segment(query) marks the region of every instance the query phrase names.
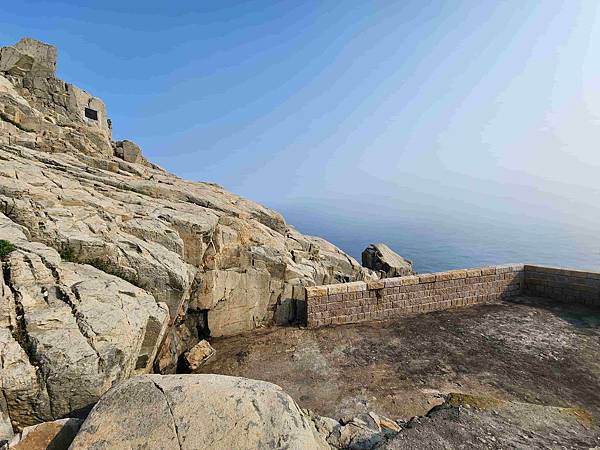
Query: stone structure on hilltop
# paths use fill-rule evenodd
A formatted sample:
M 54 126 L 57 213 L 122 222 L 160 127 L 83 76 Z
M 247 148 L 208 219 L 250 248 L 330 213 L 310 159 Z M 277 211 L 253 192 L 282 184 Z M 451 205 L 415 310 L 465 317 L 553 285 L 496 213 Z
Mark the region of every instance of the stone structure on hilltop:
M 85 154 L 108 157 L 112 155 L 111 128 L 104 103 L 76 86 L 57 79 L 55 75 L 56 61 L 56 49 L 49 45 L 26 37 L 11 47 L 0 48 L 0 132 L 0 142 L 20 145 L 48 152 L 80 152 Z
M 110 122 L 103 101 L 55 77 L 56 48 L 32 39 L 24 39 L 14 46 L 0 48 L 0 240 L 10 240 L 17 250 L 1 256 L 3 275 L 0 287 L 0 390 L 0 430 L 5 431 L 84 412 L 113 384 L 138 372 L 173 372 L 183 355 L 204 337 L 236 334 L 269 324 L 293 322 L 303 310 L 306 286 L 370 279 L 377 277 L 329 242 L 297 233 L 278 213 L 230 193 L 215 184 L 187 182 L 144 160 L 139 147 L 129 141 L 112 142 Z

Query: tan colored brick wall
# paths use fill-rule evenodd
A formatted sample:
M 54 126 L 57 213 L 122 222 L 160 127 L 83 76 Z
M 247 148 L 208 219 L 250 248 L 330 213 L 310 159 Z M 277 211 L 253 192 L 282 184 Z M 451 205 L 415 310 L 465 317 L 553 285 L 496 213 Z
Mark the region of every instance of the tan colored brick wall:
M 356 282 L 306 288 L 306 322 L 309 327 L 384 319 L 406 314 L 439 310 L 510 298 L 521 293 L 524 280 L 524 266 L 520 264 L 506 265 L 409 276 L 366 282 Z
M 577 303 L 595 306 L 600 306 L 600 273 L 589 272 L 549 267 L 529 265 L 525 265 L 524 270 L 525 274 L 524 293 L 530 295 L 548 298 L 561 302 L 572 303 Z

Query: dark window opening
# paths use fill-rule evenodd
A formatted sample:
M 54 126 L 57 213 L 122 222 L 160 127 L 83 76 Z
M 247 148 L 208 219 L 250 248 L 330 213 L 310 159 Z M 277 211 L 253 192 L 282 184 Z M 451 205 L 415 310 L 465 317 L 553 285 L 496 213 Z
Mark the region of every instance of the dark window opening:
M 88 108 L 86 107 L 84 111 L 85 117 L 86 117 L 93 120 L 98 120 L 98 111 L 94 110 L 95 109 Z

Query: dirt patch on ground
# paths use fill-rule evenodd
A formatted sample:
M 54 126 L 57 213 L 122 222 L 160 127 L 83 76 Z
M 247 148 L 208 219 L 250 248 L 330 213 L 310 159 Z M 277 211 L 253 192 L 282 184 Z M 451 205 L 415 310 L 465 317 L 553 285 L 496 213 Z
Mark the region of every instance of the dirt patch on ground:
M 600 420 L 600 311 L 580 306 L 566 306 L 521 296 L 515 302 L 480 305 L 469 308 L 436 312 L 387 321 L 329 327 L 311 330 L 290 327 L 265 329 L 253 333 L 210 341 L 217 351 L 216 357 L 197 371 L 260 379 L 279 384 L 302 406 L 329 417 L 341 417 L 368 411 L 375 411 L 393 418 L 407 418 L 424 414 L 444 399 L 440 395 L 450 392 L 489 396 L 497 399 L 563 407 L 583 408 L 591 413 L 597 424 Z

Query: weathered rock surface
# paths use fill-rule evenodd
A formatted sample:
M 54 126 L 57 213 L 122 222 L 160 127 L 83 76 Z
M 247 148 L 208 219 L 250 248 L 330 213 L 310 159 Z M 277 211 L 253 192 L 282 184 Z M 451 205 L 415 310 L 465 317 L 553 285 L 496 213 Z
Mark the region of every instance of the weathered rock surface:
M 374 277 L 354 260 L 324 240 L 302 235 L 287 225 L 279 214 L 227 192 L 214 184 L 186 182 L 144 161 L 134 143 L 127 141 L 116 143 L 114 155 L 104 107 L 93 96 L 81 102 L 72 85 L 61 95 L 53 91 L 54 84 L 66 85 L 52 76 L 34 89 L 27 88 L 26 80 L 39 78 L 35 72 L 1 72 L 0 106 L 5 110 L 0 146 L 0 210 L 28 229 L 32 238 L 69 254 L 74 261 L 85 262 L 100 260 L 169 305 L 173 328 L 184 328 L 186 308 L 207 313 L 207 325 L 214 336 L 233 334 L 275 321 L 285 323 L 296 319 L 297 305 L 304 300 L 304 286 Z M 184 343 L 186 331 L 182 329 L 178 336 L 171 336 L 165 346 L 171 348 L 161 360 L 160 369 L 174 368 L 173 356 L 192 346 Z M 84 110 L 94 104 L 101 120 L 92 120 L 85 116 Z M 80 130 L 82 140 L 72 139 L 64 131 Z M 89 145 L 90 133 L 103 135 L 99 141 Z
M 29 73 L 35 76 L 42 77 L 50 77 L 54 74 L 56 67 L 56 49 L 52 46 L 30 38 L 23 38 L 13 47 L 5 47 L 0 49 L 0 71 L 10 73 L 8 74 L 23 75 Z
M 14 46 L 0 48 L 0 143 L 15 144 L 50 152 L 72 152 L 107 157 L 113 154 L 111 142 L 111 129 L 103 102 L 75 86 L 64 82 L 55 77 L 56 49 L 49 45 L 26 37 Z
M 75 437 L 81 425 L 82 420 L 74 418 L 66 418 L 27 427 L 17 436 L 10 441 L 9 448 L 15 450 L 67 450 Z
M 417 417 L 404 424 L 401 432 L 379 444 L 376 450 L 388 450 L 413 449 L 417 450 L 436 449 L 450 450 L 459 449 L 566 449 L 588 449 L 597 448 L 600 444 L 600 430 L 589 414 L 582 410 L 504 401 L 488 398 L 459 394 L 450 394 L 444 404 L 433 409 L 425 417 Z
M 215 184 L 184 181 L 145 160 L 138 146 L 129 141 L 112 142 L 111 127 L 103 101 L 55 77 L 56 48 L 27 38 L 14 46 L 0 48 L 0 238 L 14 242 L 18 248 L 3 264 L 4 277 L 0 285 L 0 347 L 3 359 L 0 430 L 8 435 L 9 418 L 17 428 L 69 415 L 87 407 L 116 382 L 141 371 L 175 372 L 179 358 L 203 337 L 229 335 L 274 323 L 286 324 L 302 318 L 305 286 L 372 278 L 376 276 L 336 247 L 321 239 L 302 235 L 286 224 L 280 214 L 230 193 Z
M 386 245 L 382 243 L 370 244 L 362 253 L 362 266 L 380 273 L 385 277 L 390 278 L 414 274 L 412 262 L 404 258 L 392 250 Z
M 339 421 L 326 417 L 318 416 L 308 412 L 318 431 L 334 449 L 355 450 L 370 450 L 383 443 L 394 436 L 401 430 L 399 425 L 394 421 L 388 418 L 382 417 L 372 412 L 367 413 L 344 420 Z
M 296 450 L 329 449 L 328 445 L 316 429 L 313 422 L 280 387 L 266 382 L 216 375 L 148 375 L 129 379 L 107 393 L 96 405 L 82 426 L 70 450 L 141 448 L 164 449 L 220 449 L 283 449 Z
M 64 262 L 55 250 L 42 244 L 29 241 L 27 229 L 16 224 L 0 212 L 0 239 L 11 241 L 17 249 L 2 260 L 2 276 L 0 280 L 0 386 L 3 395 L 0 405 L 3 417 L 9 417 L 15 429 L 84 411 L 115 383 L 137 373 L 149 372 L 167 326 L 169 318 L 166 305 L 158 302 L 147 292 L 119 278 L 87 265 Z
M 130 163 L 138 163 L 142 162 L 142 156 L 141 149 L 134 143 L 125 139 L 124 141 L 118 141 L 114 143 L 114 151 L 116 156 Z
M 70 450 L 94 448 L 101 450 L 147 447 L 159 449 L 219 449 L 224 448 L 249 449 L 260 448 L 366 450 L 419 449 L 589 448 L 595 448 L 600 441 L 600 432 L 592 417 L 584 410 L 505 401 L 489 397 L 455 393 L 448 394 L 443 404 L 435 407 L 425 415 L 398 422 L 371 412 L 336 420 L 301 409 L 278 386 L 260 381 L 216 375 L 181 375 L 173 376 L 145 375 L 127 380 L 107 393 L 94 408 L 82 426 Z
M 188 364 L 188 368 L 192 371 L 196 370 L 210 358 L 214 356 L 215 352 L 214 348 L 206 340 L 202 340 L 197 344 L 189 351 L 185 353 L 185 358 Z

